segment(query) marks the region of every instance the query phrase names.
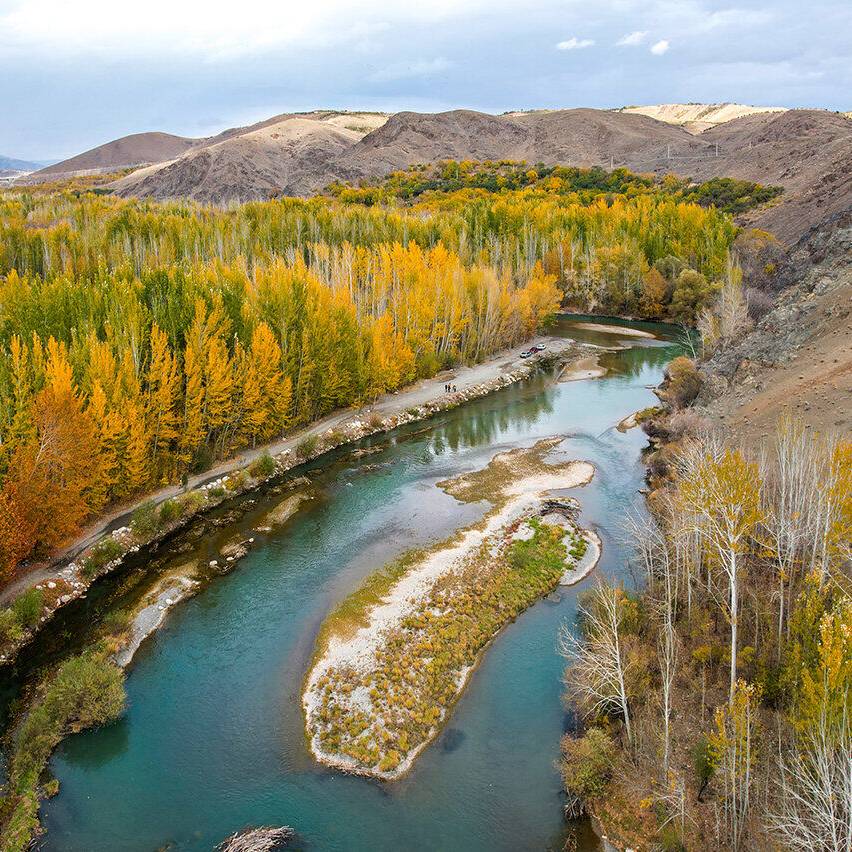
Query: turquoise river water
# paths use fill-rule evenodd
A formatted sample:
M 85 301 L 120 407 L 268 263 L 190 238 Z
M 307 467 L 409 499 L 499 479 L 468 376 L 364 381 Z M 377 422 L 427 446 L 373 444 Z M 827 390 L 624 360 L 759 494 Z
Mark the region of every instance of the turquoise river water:
M 320 496 L 279 531 L 258 536 L 253 550 L 230 575 L 217 578 L 170 614 L 164 626 L 142 646 L 128 674 L 128 711 L 117 724 L 66 739 L 50 763 L 61 793 L 43 806 L 44 849 L 59 852 L 135 852 L 209 850 L 230 833 L 248 825 L 291 825 L 298 833 L 294 847 L 319 852 L 558 850 L 572 833 L 580 850 L 597 850 L 598 843 L 587 824 L 564 825 L 557 761 L 559 738 L 573 723 L 560 698 L 563 661 L 555 650 L 559 626 L 575 619 L 577 594 L 594 582 L 594 576 L 535 605 L 497 636 L 441 734 L 402 781 L 384 784 L 323 769 L 312 761 L 306 749 L 299 693 L 321 620 L 367 573 L 409 548 L 438 540 L 483 514 L 487 505 L 461 505 L 434 486 L 440 479 L 484 466 L 495 453 L 555 434 L 564 434 L 567 456 L 592 461 L 598 470 L 591 485 L 570 492 L 581 501 L 583 522 L 597 530 L 605 544 L 598 572 L 630 581 L 621 523 L 629 511 L 642 511 L 644 436 L 638 428 L 622 434 L 613 427 L 622 417 L 656 402 L 651 387 L 660 382 L 664 365 L 680 350 L 671 327 L 623 323 L 655 332 L 657 340 L 575 329 L 573 318 L 561 318 L 555 333 L 597 343 L 629 347 L 602 358 L 611 371 L 602 379 L 560 383 L 546 373 L 449 412 L 372 440 L 382 450 L 354 461 L 350 451 L 317 462 L 308 471 Z M 208 559 L 235 527 L 248 530 L 280 497 L 270 493 L 243 500 L 238 518 L 225 528 L 199 527 L 154 560 L 143 557 L 63 613 L 20 663 L 19 680 L 82 641 L 109 609 L 131 603 L 164 566 L 194 557 Z

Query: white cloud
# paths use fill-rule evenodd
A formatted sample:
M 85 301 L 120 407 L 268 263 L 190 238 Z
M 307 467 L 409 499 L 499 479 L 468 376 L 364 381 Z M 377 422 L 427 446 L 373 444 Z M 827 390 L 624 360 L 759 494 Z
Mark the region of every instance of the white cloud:
M 98 54 L 139 55 L 191 55 L 211 60 L 227 59 L 264 51 L 271 52 L 285 48 L 302 50 L 360 43 L 397 25 L 413 30 L 506 6 L 510 0 L 431 0 L 425 3 L 397 4 L 384 0 L 263 0 L 146 0 L 142 15 L 137 5 L 115 0 L 0 0 L 0 45 L 31 50 L 39 49 L 50 55 Z
M 396 63 L 379 70 L 370 76 L 370 80 L 376 82 L 385 82 L 410 78 L 427 77 L 431 76 L 453 67 L 454 63 L 443 57 L 438 57 L 430 60 L 418 60 L 411 62 Z
M 588 48 L 594 45 L 595 41 L 591 39 L 579 39 L 575 37 L 571 37 L 570 39 L 559 42 L 556 46 L 558 50 L 571 50 Z
M 635 46 L 641 44 L 646 38 L 648 34 L 648 31 L 634 31 L 623 36 L 616 44 L 619 46 Z
M 657 42 L 650 47 L 650 52 L 655 55 L 660 56 L 666 53 L 669 49 L 670 45 L 668 40 L 664 39 Z

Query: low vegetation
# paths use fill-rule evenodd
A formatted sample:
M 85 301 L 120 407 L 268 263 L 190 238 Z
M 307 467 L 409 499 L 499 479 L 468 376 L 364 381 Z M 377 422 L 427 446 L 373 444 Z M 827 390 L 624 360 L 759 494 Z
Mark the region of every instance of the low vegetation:
M 83 560 L 81 568 L 83 575 L 88 579 L 95 577 L 104 567 L 124 553 L 124 549 L 118 541 L 111 537 L 105 537 L 91 549 L 88 556 Z
M 568 695 L 588 726 L 563 742 L 563 765 L 570 815 L 591 810 L 611 838 L 635 848 L 847 850 L 852 836 L 852 723 L 848 714 L 852 692 L 852 582 L 849 575 L 852 534 L 852 443 L 810 435 L 801 425 L 785 420 L 774 441 L 752 456 L 711 436 L 683 439 L 670 470 L 670 484 L 653 493 L 654 519 L 631 524 L 638 562 L 645 574 L 645 589 L 637 594 L 604 584 L 583 600 L 578 628 L 563 635 Z
M 0 836 L 0 848 L 5 852 L 21 852 L 29 848 L 39 830 L 38 811 L 40 794 L 51 791 L 40 786 L 51 752 L 66 735 L 111 722 L 123 712 L 125 698 L 122 672 L 102 652 L 90 651 L 67 660 L 44 682 L 14 736 L 9 766 L 9 773 L 0 811 L 3 827 Z

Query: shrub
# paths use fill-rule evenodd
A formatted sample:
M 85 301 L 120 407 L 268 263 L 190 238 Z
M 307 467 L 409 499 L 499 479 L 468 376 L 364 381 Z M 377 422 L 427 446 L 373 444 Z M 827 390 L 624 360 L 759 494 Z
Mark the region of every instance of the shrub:
M 719 289 L 718 284 L 707 281 L 704 275 L 694 269 L 685 269 L 676 277 L 669 310 L 673 319 L 690 324 L 694 323 L 704 307 L 708 307 L 712 304 Z
M 246 484 L 248 480 L 248 473 L 244 470 L 237 470 L 227 478 L 226 483 L 228 490 L 233 491 L 240 491 Z
M 212 498 L 219 499 L 225 496 L 227 490 L 221 485 L 216 485 L 209 489 L 208 492 Z
M 22 630 L 21 625 L 14 611 L 10 608 L 5 608 L 0 611 L 0 642 L 14 642 L 21 638 L 22 634 Z
M 123 548 L 121 544 L 111 537 L 106 537 L 97 543 L 92 549 L 88 557 L 83 561 L 82 568 L 83 575 L 89 579 L 93 577 L 105 566 L 123 553 Z
M 169 499 L 160 504 L 158 515 L 158 526 L 161 527 L 169 524 L 178 519 L 181 515 L 181 507 L 177 500 L 173 499 Z
M 265 479 L 272 475 L 276 470 L 276 464 L 274 460 L 267 451 L 253 461 L 249 468 L 249 472 L 251 476 L 257 479 Z
M 378 412 L 374 412 L 370 414 L 367 422 L 369 426 L 373 429 L 380 429 L 383 425 L 383 418 Z
M 131 619 L 130 613 L 126 610 L 115 610 L 109 612 L 104 616 L 102 624 L 107 633 L 113 635 L 119 634 L 125 631 L 129 626 Z
M 312 434 L 305 437 L 296 445 L 296 456 L 304 460 L 310 458 L 316 450 L 318 445 L 318 439 L 316 435 Z
M 206 504 L 206 498 L 204 494 L 200 492 L 192 492 L 187 494 L 182 495 L 176 499 L 180 509 L 180 513 L 181 517 L 194 514 Z
M 157 530 L 157 514 L 155 502 L 149 500 L 137 507 L 132 514 L 131 523 L 131 528 L 134 534 L 140 538 L 148 538 L 154 535 Z
M 692 749 L 691 753 L 693 766 L 699 786 L 697 797 L 699 801 L 711 778 L 714 772 L 714 766 L 708 737 L 703 734 L 699 740 Z
M 25 627 L 33 627 L 38 621 L 41 615 L 43 607 L 43 594 L 41 590 L 35 588 L 31 588 L 16 598 L 12 606 L 12 610 L 19 623 Z
M 616 754 L 616 748 L 610 737 L 601 728 L 590 728 L 585 736 L 577 737 L 566 733 L 561 742 L 562 757 L 561 768 L 565 788 L 569 798 L 569 809 L 572 816 L 578 816 L 584 812 L 586 802 L 601 796 L 604 792 L 611 776 Z
M 748 310 L 749 317 L 755 322 L 759 322 L 762 318 L 772 310 L 775 304 L 775 300 L 771 294 L 755 288 L 747 288 L 745 294 Z
M 65 734 L 112 721 L 123 711 L 125 697 L 123 682 L 123 672 L 104 655 L 88 652 L 69 659 L 62 664 L 49 684 L 42 700 L 34 706 L 20 728 L 13 755 L 10 776 L 17 793 L 24 794 L 35 785 L 53 749 Z
M 665 388 L 665 395 L 675 407 L 682 408 L 693 402 L 702 388 L 702 379 L 700 374 L 692 361 L 683 355 L 672 360 L 667 369 L 667 382 Z
M 710 423 L 706 418 L 691 410 L 682 410 L 674 412 L 665 423 L 670 441 L 679 441 L 685 438 L 697 438 L 709 432 L 711 427 Z

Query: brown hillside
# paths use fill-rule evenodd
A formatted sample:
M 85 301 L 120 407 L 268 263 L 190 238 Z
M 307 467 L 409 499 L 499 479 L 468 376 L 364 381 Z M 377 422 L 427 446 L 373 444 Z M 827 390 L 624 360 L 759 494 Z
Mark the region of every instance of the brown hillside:
M 233 136 L 217 143 L 196 148 L 169 162 L 135 172 L 112 185 L 119 195 L 160 198 L 192 197 L 197 200 L 217 204 L 269 197 L 282 191 L 297 193 L 309 191 L 304 176 L 327 170 L 329 162 L 339 153 L 349 148 L 361 136 L 357 132 L 337 127 L 326 122 L 302 118 L 286 118 L 280 122 L 266 125 L 259 129 Z
M 785 186 L 785 193 L 777 204 L 752 216 L 750 223 L 774 233 L 785 242 L 793 243 L 812 226 L 824 221 L 832 215 L 852 208 L 852 122 L 841 115 L 819 110 L 792 110 L 784 112 L 754 115 L 738 119 L 706 131 L 700 138 L 720 145 L 720 157 L 695 163 L 688 172 L 699 180 L 720 175 Z
M 772 206 L 752 214 L 744 223 L 771 230 L 788 245 L 796 241 L 813 226 L 852 206 L 852 123 L 844 116 L 814 109 L 759 113 L 733 119 L 696 135 L 679 126 L 636 113 L 583 109 L 492 115 L 463 109 L 434 114 L 406 112 L 393 115 L 323 112 L 281 116 L 244 128 L 234 128 L 195 145 L 161 166 L 143 169 L 114 185 L 120 194 L 162 198 L 183 196 L 211 202 L 268 197 L 272 192 L 295 195 L 314 193 L 336 179 L 355 182 L 379 178 L 396 169 L 446 159 L 507 159 L 586 166 L 625 166 L 635 171 L 680 174 L 701 180 L 724 175 L 784 186 L 785 194 Z M 265 132 L 277 127 L 278 138 Z
M 32 177 L 54 177 L 65 174 L 96 170 L 109 171 L 149 163 L 156 163 L 175 158 L 201 141 L 160 132 L 148 132 L 126 136 L 99 146 L 68 159 L 35 172 Z

